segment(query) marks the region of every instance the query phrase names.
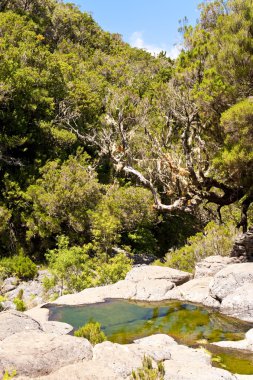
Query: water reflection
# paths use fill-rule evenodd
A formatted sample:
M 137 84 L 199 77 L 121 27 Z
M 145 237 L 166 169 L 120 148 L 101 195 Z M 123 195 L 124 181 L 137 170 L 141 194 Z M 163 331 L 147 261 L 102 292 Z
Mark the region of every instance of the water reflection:
M 92 305 L 72 306 L 50 306 L 50 319 L 66 322 L 72 325 L 76 329 L 91 320 L 95 320 L 101 323 L 102 328 L 109 340 L 119 343 L 127 343 L 131 342 L 135 339 L 157 333 L 163 333 L 171 335 L 179 341 L 188 344 L 194 344 L 200 340 L 211 342 L 222 340 L 235 340 L 242 339 L 246 331 L 252 327 L 250 324 L 226 317 L 220 314 L 196 305 L 179 302 L 155 303 L 143 303 L 120 300 L 112 300 L 105 303 L 101 303 Z

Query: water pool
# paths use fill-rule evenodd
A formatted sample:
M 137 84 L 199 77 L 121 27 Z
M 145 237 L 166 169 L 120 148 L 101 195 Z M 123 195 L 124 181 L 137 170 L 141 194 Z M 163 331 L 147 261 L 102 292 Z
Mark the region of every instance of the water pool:
M 210 343 L 222 340 L 239 340 L 244 338 L 244 333 L 252 327 L 252 324 L 240 321 L 236 319 L 227 317 L 211 310 L 200 306 L 188 303 L 175 301 L 156 303 L 149 303 L 120 300 L 108 300 L 107 302 L 88 305 L 72 306 L 63 306 L 50 304 L 46 306 L 50 311 L 49 319 L 68 323 L 77 329 L 92 320 L 97 321 L 101 324 L 102 329 L 110 341 L 122 344 L 130 343 L 136 339 L 158 333 L 168 334 L 174 338 L 179 342 L 191 346 L 197 346 L 202 345 L 211 350 L 214 354 L 214 364 L 229 369 L 229 362 L 233 361 L 233 373 L 237 369 L 234 362 L 235 351 L 218 347 L 211 347 Z M 253 374 L 253 353 L 241 352 L 238 355 L 238 373 Z

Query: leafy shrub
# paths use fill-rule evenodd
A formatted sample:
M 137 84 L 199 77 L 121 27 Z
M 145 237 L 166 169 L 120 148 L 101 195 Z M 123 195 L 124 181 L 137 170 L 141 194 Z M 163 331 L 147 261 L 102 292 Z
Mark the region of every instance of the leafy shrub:
M 136 371 L 132 370 L 131 380 L 164 380 L 164 378 L 165 372 L 163 362 L 161 362 L 161 361 L 157 363 L 157 368 L 153 368 L 152 361 L 152 360 L 149 356 L 144 356 L 142 363 L 142 367 L 137 369 Z
M 15 301 L 13 301 L 16 306 L 16 310 L 20 311 L 22 312 L 26 310 L 26 306 L 24 301 L 23 300 L 23 289 L 20 289 L 17 296 L 14 300 Z
M 97 261 L 96 269 L 97 271 L 98 278 L 96 282 L 96 285 L 105 285 L 115 283 L 120 280 L 124 279 L 126 275 L 130 270 L 132 266 L 132 262 L 124 253 L 120 253 L 111 258 L 106 262 L 102 264 L 101 259 Z
M 103 331 L 101 331 L 101 325 L 97 322 L 91 321 L 78 329 L 78 330 L 75 331 L 74 334 L 76 337 L 82 337 L 88 339 L 92 345 L 95 345 L 102 342 L 106 340 L 106 337 Z
M 231 224 L 223 225 L 219 225 L 212 221 L 206 225 L 203 233 L 198 233 L 194 236 L 190 237 L 187 244 L 181 248 L 167 254 L 166 266 L 186 271 L 193 271 L 197 262 L 206 257 L 214 255 L 228 256 L 231 250 L 236 236 L 236 232 L 235 227 Z
M 13 302 L 14 302 L 17 311 L 21 311 L 22 312 L 26 310 L 26 306 L 24 301 L 23 300 L 18 298 L 19 297 L 16 297 Z
M 17 372 L 18 371 L 14 370 L 10 373 L 7 371 L 6 370 L 3 376 L 3 379 L 1 380 L 10 380 L 14 378 L 17 374 Z
M 0 263 L 0 267 L 4 269 L 1 270 L 5 272 L 5 277 L 12 276 L 16 276 L 21 279 L 25 280 L 29 280 L 34 278 L 37 273 L 37 267 L 29 257 L 21 255 L 17 255 L 9 258 L 3 258 Z
M 83 247 L 77 246 L 69 247 L 69 241 L 67 237 L 63 236 L 58 236 L 58 248 L 48 251 L 47 258 L 49 264 L 49 268 L 52 272 L 61 286 L 62 291 L 71 292 L 79 291 L 89 287 L 114 283 L 125 278 L 126 273 L 131 269 L 131 260 L 123 254 L 118 254 L 112 258 L 107 258 L 107 254 L 99 254 L 92 258 L 88 254 L 90 250 L 96 251 L 96 246 L 89 244 L 82 246 Z M 50 286 L 50 280 L 45 280 L 44 286 Z
M 0 312 L 4 310 L 4 308 L 2 304 L 2 302 L 6 301 L 5 300 L 5 297 L 1 295 L 0 296 Z
M 45 293 L 46 291 L 46 294 L 50 290 L 56 285 L 57 281 L 56 277 L 55 276 L 49 277 L 47 276 L 42 279 L 42 285 Z

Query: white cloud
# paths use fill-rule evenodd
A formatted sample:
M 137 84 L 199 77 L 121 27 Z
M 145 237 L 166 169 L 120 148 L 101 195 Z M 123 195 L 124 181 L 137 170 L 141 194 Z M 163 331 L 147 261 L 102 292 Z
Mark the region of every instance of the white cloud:
M 143 32 L 138 31 L 133 33 L 130 37 L 130 45 L 137 48 L 146 50 L 147 51 L 154 55 L 158 55 L 161 51 L 165 51 L 168 57 L 170 57 L 173 59 L 177 58 L 180 52 L 180 46 L 178 45 L 173 46 L 175 47 L 169 48 L 171 47 L 164 45 L 166 44 L 161 44 L 160 46 L 156 46 L 151 44 L 146 43 L 143 38 Z

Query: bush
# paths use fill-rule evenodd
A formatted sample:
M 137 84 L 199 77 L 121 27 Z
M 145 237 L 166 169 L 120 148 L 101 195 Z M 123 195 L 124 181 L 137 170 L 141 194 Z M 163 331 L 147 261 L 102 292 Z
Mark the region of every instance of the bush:
M 190 237 L 187 244 L 181 248 L 167 254 L 166 257 L 166 266 L 186 271 L 193 272 L 196 263 L 206 257 L 214 255 L 228 256 L 231 250 L 236 236 L 236 232 L 235 227 L 231 224 L 223 225 L 219 225 L 212 221 L 206 225 L 203 233 L 198 233 L 194 236 Z
M 29 280 L 34 278 L 37 273 L 37 267 L 28 256 L 18 255 L 9 258 L 5 258 L 1 260 L 0 265 L 1 268 L 4 268 L 0 271 L 4 271 L 5 275 L 5 277 L 12 276 L 16 276 L 21 279 L 24 280 Z
M 24 301 L 23 300 L 18 298 L 17 296 L 13 301 L 16 307 L 16 310 L 19 311 L 24 312 L 26 310 L 26 306 Z
M 132 264 L 132 260 L 127 257 L 124 253 L 120 253 L 109 259 L 108 262 L 102 263 L 98 261 L 97 264 L 97 269 L 98 279 L 96 282 L 96 286 L 106 285 L 109 284 L 116 283 L 117 281 L 125 279 L 126 274 L 131 270 Z
M 10 380 L 14 378 L 17 374 L 17 372 L 18 371 L 14 370 L 10 373 L 7 371 L 6 370 L 3 376 L 2 380 Z
M 13 301 L 16 306 L 16 310 L 20 311 L 22 312 L 26 310 L 26 306 L 24 301 L 23 300 L 23 289 L 20 289 L 18 294 L 16 298 L 13 300 L 15 301 Z
M 88 339 L 92 345 L 95 345 L 102 342 L 106 340 L 106 337 L 103 331 L 101 331 L 101 325 L 97 322 L 95 322 L 91 321 L 78 329 L 78 330 L 75 331 L 74 334 L 76 337 L 82 337 Z
M 157 363 L 157 368 L 153 368 L 152 361 L 151 357 L 144 356 L 142 363 L 142 367 L 137 369 L 136 371 L 132 370 L 131 380 L 164 380 L 164 378 L 165 372 L 163 363 L 161 361 Z
M 49 268 L 60 285 L 62 291 L 71 292 L 80 291 L 86 288 L 95 286 L 111 284 L 125 278 L 126 273 L 130 270 L 132 261 L 124 254 L 121 253 L 116 255 L 112 258 L 108 258 L 108 255 L 101 253 L 92 258 L 89 255 L 90 251 L 96 252 L 96 246 L 90 243 L 81 247 L 79 246 L 75 246 L 69 247 L 69 239 L 65 236 L 58 236 L 58 248 L 48 251 L 46 256 L 49 264 Z M 45 279 L 44 287 L 45 289 L 50 286 L 50 281 Z

